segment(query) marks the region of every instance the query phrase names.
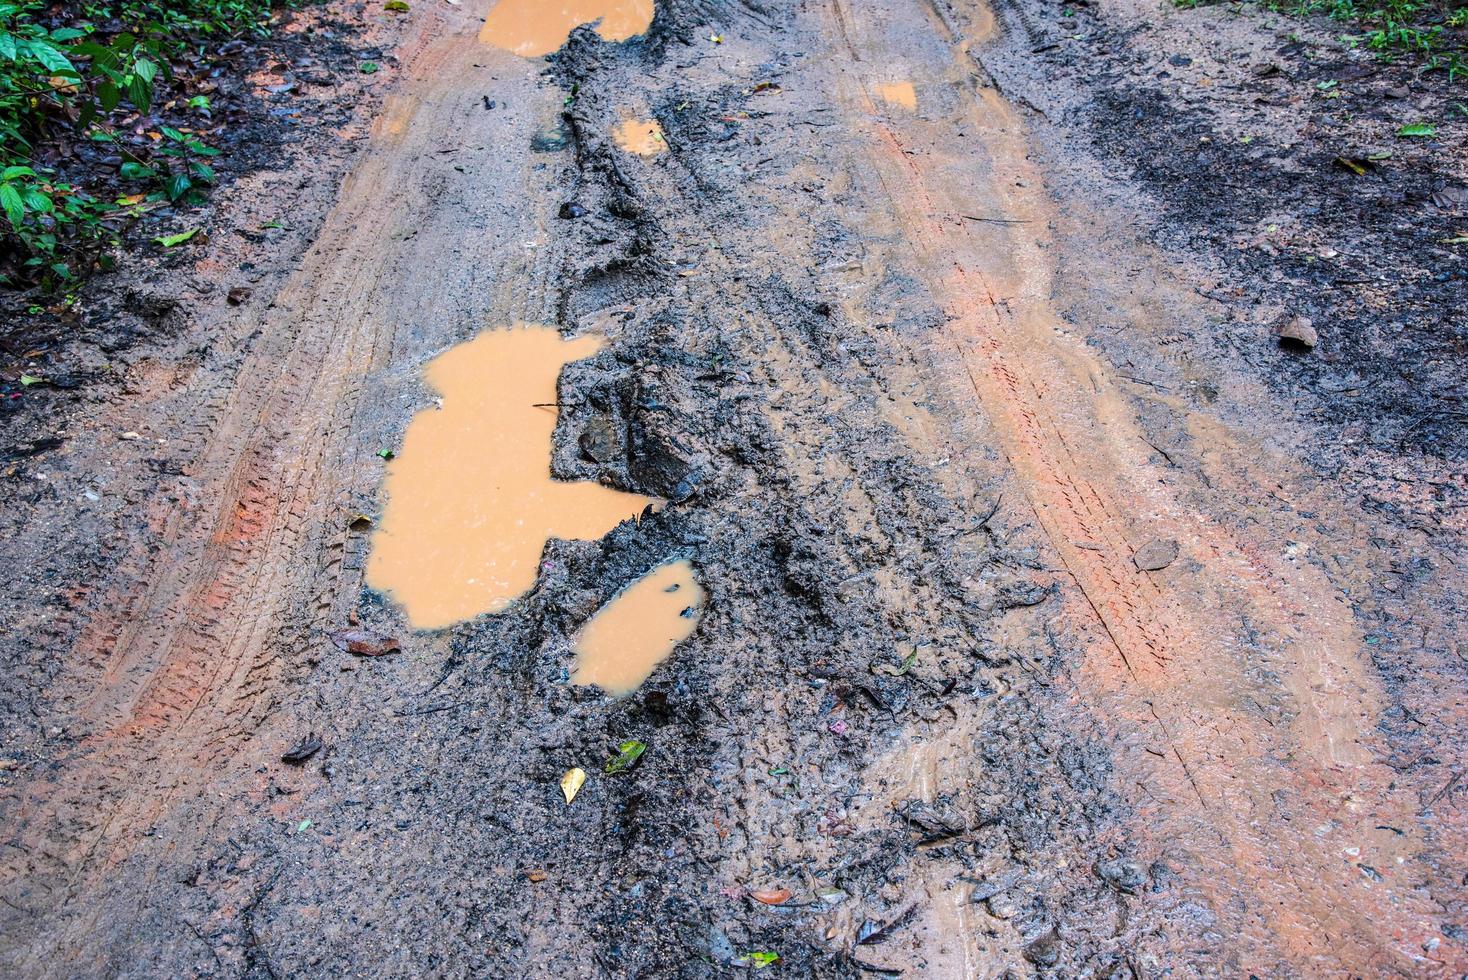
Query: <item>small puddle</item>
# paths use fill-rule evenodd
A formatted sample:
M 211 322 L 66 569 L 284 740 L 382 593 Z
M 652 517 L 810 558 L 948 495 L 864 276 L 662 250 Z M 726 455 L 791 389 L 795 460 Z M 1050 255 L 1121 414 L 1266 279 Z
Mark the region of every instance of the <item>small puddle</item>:
M 592 335 L 564 341 L 553 327 L 521 325 L 514 328 L 488 331 L 436 358 L 427 366 L 426 381 L 442 395 L 441 406 L 420 411 L 409 424 L 398 456 L 387 464 L 385 509 L 367 566 L 366 582 L 403 605 L 414 628 L 437 630 L 484 613 L 500 612 L 534 585 L 539 560 L 548 537 L 595 540 L 624 520 L 636 516 L 653 500 L 590 483 L 555 481 L 550 474 L 551 439 L 558 414 L 553 404 L 562 365 L 594 354 L 604 341 Z
M 539 57 L 553 53 L 564 45 L 575 27 L 596 23 L 595 32 L 606 41 L 618 42 L 645 33 L 651 24 L 654 11 L 654 0 L 499 0 L 486 18 L 479 36 L 481 41 L 512 52 L 523 57 Z
M 626 119 L 614 130 L 614 140 L 622 150 L 644 156 L 653 156 L 665 151 L 667 147 L 665 139 L 659 123 L 655 120 L 646 121 L 634 119 Z
M 603 607 L 581 630 L 572 647 L 578 657 L 571 682 L 580 685 L 598 685 L 612 695 L 627 695 L 641 685 L 678 644 L 692 633 L 701 615 L 705 592 L 695 579 L 690 561 L 683 559 L 660 566 L 632 584 Z
M 914 85 L 910 82 L 899 82 L 880 85 L 880 95 L 887 103 L 901 106 L 910 111 L 915 111 L 917 107 L 917 99 Z

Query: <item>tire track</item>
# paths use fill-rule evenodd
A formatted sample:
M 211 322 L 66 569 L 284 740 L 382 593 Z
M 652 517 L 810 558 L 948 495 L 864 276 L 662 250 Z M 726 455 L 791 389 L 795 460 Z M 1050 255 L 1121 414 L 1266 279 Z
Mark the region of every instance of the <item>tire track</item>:
M 1121 760 L 1174 797 L 1157 816 L 1160 834 L 1184 840 L 1206 876 L 1198 881 L 1220 913 L 1249 894 L 1248 905 L 1267 911 L 1242 926 L 1234 951 L 1249 967 L 1330 962 L 1359 971 L 1388 961 L 1413 970 L 1456 962 L 1462 951 L 1442 945 L 1435 965 L 1422 954 L 1441 940 L 1433 921 L 1441 914 L 1404 871 L 1379 887 L 1301 821 L 1280 815 L 1281 799 L 1321 820 L 1348 827 L 1344 840 L 1370 840 L 1375 862 L 1424 849 L 1419 830 L 1403 845 L 1372 825 L 1413 826 L 1413 806 L 1369 748 L 1379 696 L 1347 606 L 1313 566 L 1290 566 L 1205 513 L 1183 505 L 1168 475 L 1154 470 L 1129 404 L 1115 391 L 1100 360 L 1061 332 L 1049 307 L 1050 266 L 1039 232 L 1050 224 L 1041 177 L 1029 163 L 1022 124 L 978 75 L 953 24 L 967 18 L 985 32 L 993 22 L 987 15 L 931 17 L 932 33 L 951 54 L 909 40 L 913 15 L 888 4 L 853 6 L 834 0 L 827 10 L 835 79 L 855 128 L 870 137 L 872 169 L 909 241 L 911 261 L 948 315 L 942 333 L 953 367 L 970 382 L 1026 492 L 1055 555 L 1075 582 L 1085 613 L 1070 612 L 1076 623 L 1093 622 L 1109 637 L 1108 654 L 1089 659 L 1090 685 L 1116 723 Z M 957 93 L 958 110 L 911 114 L 874 98 L 881 84 L 917 80 L 920 92 Z M 1174 537 L 1183 545 L 1179 563 L 1164 576 L 1144 572 L 1132 561 L 1137 548 L 1153 535 Z M 1291 723 L 1278 729 L 1257 724 L 1258 703 L 1280 704 Z M 1230 487 L 1243 506 L 1249 488 Z
M 27 975 L 55 969 L 58 949 L 79 955 L 112 917 L 136 914 L 111 881 L 159 825 L 188 809 L 187 824 L 172 822 L 166 849 L 190 854 L 234 808 L 249 808 L 263 786 L 251 773 L 277 753 L 284 682 L 303 671 L 357 601 L 361 561 L 353 559 L 344 492 L 371 496 L 376 486 L 375 449 L 400 416 L 383 398 L 383 373 L 399 362 L 411 373 L 425 356 L 487 323 L 551 307 L 559 255 L 542 246 L 532 250 L 525 276 L 513 275 L 525 249 L 498 204 L 528 182 L 532 161 L 493 172 L 463 209 L 437 199 L 460 173 L 435 152 L 441 145 L 490 147 L 506 125 L 528 143 L 530 115 L 491 116 L 480 110 L 476 77 L 485 77 L 475 14 L 450 9 L 416 21 L 416 34 L 401 46 L 406 91 L 375 127 L 373 149 L 342 185 L 335 210 L 261 321 L 239 325 L 237 350 L 201 367 L 187 389 L 145 392 L 132 412 L 137 431 L 169 434 L 168 455 L 187 462 L 147 500 L 144 521 L 152 533 L 139 541 L 121 573 L 90 594 L 77 612 L 90 618 L 70 646 L 65 684 L 87 733 L 58 765 L 22 787 L 8 812 L 9 832 L 0 864 L 12 913 L 5 932 Z M 524 76 L 524 103 L 531 112 L 545 100 L 531 67 L 505 59 Z M 448 240 L 490 263 L 476 267 L 456 246 L 421 255 L 423 238 L 435 248 Z M 467 299 L 481 274 L 492 279 L 490 296 Z M 129 874 L 156 875 L 162 866 L 150 859 Z M 416 324 L 410 337 L 399 336 L 402 323 Z M 504 288 L 508 282 L 530 291 L 522 296 Z

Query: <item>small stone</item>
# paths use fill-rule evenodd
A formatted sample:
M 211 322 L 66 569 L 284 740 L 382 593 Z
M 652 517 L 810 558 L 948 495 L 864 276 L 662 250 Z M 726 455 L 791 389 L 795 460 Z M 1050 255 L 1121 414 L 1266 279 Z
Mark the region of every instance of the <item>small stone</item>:
M 1134 893 L 1146 883 L 1147 877 L 1145 870 L 1136 862 L 1119 858 L 1095 862 L 1094 870 L 1097 876 L 1117 890 L 1130 894 Z
M 578 439 L 578 446 L 584 458 L 597 463 L 605 463 L 616 458 L 622 451 L 622 442 L 616 427 L 607 416 L 596 416 L 589 421 Z
M 1029 943 L 1024 949 L 1023 954 L 1025 959 L 1041 967 L 1053 967 L 1059 963 L 1061 956 L 1061 941 L 1057 930 L 1053 927 Z
M 1134 562 L 1139 569 L 1146 571 L 1153 571 L 1165 568 L 1175 561 L 1179 553 L 1179 543 L 1174 539 L 1163 539 L 1157 538 L 1151 540 L 1138 549 L 1134 555 Z
M 1014 916 L 1019 910 L 1015 900 L 1007 893 L 1002 892 L 991 896 L 985 900 L 985 907 L 989 915 L 1001 920 L 1007 920 Z

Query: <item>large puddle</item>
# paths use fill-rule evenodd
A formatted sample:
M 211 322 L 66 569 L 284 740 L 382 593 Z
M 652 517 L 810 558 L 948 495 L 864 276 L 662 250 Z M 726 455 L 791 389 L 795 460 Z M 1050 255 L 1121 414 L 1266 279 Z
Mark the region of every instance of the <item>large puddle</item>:
M 628 694 L 642 684 L 678 644 L 692 633 L 701 615 L 704 594 L 687 559 L 661 565 L 631 585 L 600 610 L 576 637 L 573 648 L 578 657 L 571 682 L 580 685 L 596 685 L 613 695 Z
M 556 482 L 550 475 L 551 436 L 556 422 L 557 377 L 563 364 L 595 354 L 603 339 L 589 335 L 565 342 L 554 328 L 522 325 L 511 329 L 488 331 L 431 361 L 425 378 L 441 395 L 441 406 L 420 411 L 410 423 L 397 456 L 387 464 L 386 506 L 367 567 L 367 584 L 391 594 L 416 628 L 435 629 L 503 609 L 533 586 L 541 553 L 548 538 L 596 539 L 643 510 L 651 498 L 617 491 L 590 482 Z
M 621 41 L 645 33 L 651 24 L 654 11 L 654 0 L 499 0 L 487 16 L 480 33 L 480 40 L 524 57 L 539 57 L 553 53 L 565 44 L 573 30 L 581 25 L 596 23 L 595 32 L 606 41 Z

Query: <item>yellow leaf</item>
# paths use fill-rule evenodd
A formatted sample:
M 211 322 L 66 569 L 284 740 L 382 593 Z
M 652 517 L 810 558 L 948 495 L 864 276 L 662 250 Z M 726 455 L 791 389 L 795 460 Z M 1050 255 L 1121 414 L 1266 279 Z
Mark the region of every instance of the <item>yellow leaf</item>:
M 571 804 L 586 780 L 587 774 L 583 769 L 576 767 L 567 771 L 561 780 L 560 786 L 567 804 Z

